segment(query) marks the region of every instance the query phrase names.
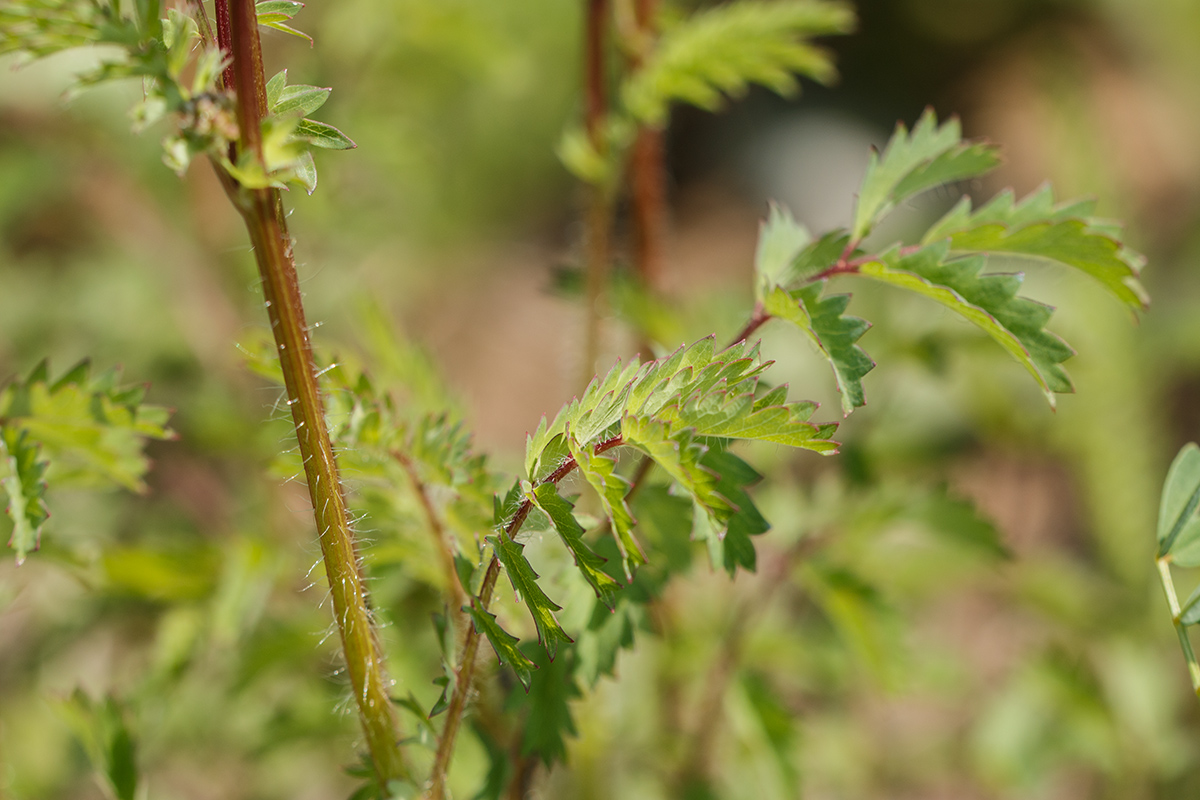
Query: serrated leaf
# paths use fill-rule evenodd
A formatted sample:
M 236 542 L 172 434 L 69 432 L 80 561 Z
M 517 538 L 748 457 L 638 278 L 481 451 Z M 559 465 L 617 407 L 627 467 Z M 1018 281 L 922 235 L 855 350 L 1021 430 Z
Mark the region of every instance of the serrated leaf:
M 22 565 L 29 552 L 39 549 L 42 527 L 50 515 L 44 500 L 46 461 L 39 458 L 39 446 L 28 438 L 26 431 L 5 426 L 0 428 L 0 446 L 7 464 L 7 475 L 2 482 L 9 501 L 6 510 L 13 523 L 13 530 L 8 545 L 16 551 L 16 563 Z
M 538 576 L 523 554 L 524 546 L 512 540 L 502 529 L 497 535 L 487 537 L 502 565 L 514 589 L 530 611 L 538 632 L 539 641 L 545 648 L 551 660 L 555 658 L 559 642 L 570 644 L 572 640 L 560 626 L 553 613 L 562 608 L 549 599 L 537 583 Z
M 293 132 L 294 137 L 318 148 L 339 150 L 352 149 L 357 146 L 352 140 L 335 127 L 326 123 L 308 119 L 301 119 Z
M 519 640 L 500 627 L 495 615 L 478 607 L 476 599 L 472 598 L 470 605 L 462 607 L 472 618 L 477 633 L 486 636 L 501 664 L 506 664 L 513 668 L 522 684 L 528 693 L 532 680 L 532 673 L 536 666 L 517 646 Z
M 757 300 L 761 301 L 775 286 L 788 286 L 797 277 L 793 268 L 798 256 L 813 240 L 807 228 L 797 222 L 789 209 L 771 202 L 768 218 L 760 224 L 755 260 L 755 267 L 758 278 L 756 285 Z
M 808 0 L 781 0 L 774 2 L 743 0 L 703 10 L 685 21 L 665 30 L 649 59 L 628 79 L 621 92 L 626 107 L 634 118 L 653 127 L 665 124 L 671 102 L 680 101 L 713 111 L 722 104 L 724 97 L 740 95 L 752 84 L 762 85 L 786 96 L 798 90 L 797 74 L 825 83 L 836 75 L 827 53 L 805 42 L 806 37 L 848 32 L 854 24 L 853 14 L 845 5 Z
M 1188 443 L 1179 451 L 1170 468 L 1162 491 L 1157 529 L 1158 550 L 1157 557 L 1169 556 L 1174 563 L 1186 567 L 1200 566 L 1200 515 L 1196 514 L 1200 506 L 1200 448 L 1194 443 Z
M 554 484 L 546 483 L 537 487 L 528 496 L 550 519 L 563 542 L 573 555 L 577 567 L 596 592 L 598 598 L 611 609 L 621 586 L 602 569 L 605 559 L 597 555 L 583 540 L 584 529 L 573 516 L 573 504 L 558 494 Z
M 570 704 L 573 699 L 582 696 L 573 675 L 574 670 L 573 659 L 564 657 L 555 661 L 545 661 L 543 652 L 536 654 L 538 671 L 533 677 L 532 684 L 524 700 L 528 710 L 521 739 L 521 754 L 537 756 L 547 768 L 566 759 L 566 737 L 576 735 L 576 729 L 572 718 Z
M 708 448 L 696 440 L 691 430 L 685 429 L 673 435 L 668 424 L 654 420 L 628 416 L 622 423 L 623 435 L 628 443 L 648 455 L 676 482 L 691 495 L 694 501 L 713 521 L 719 535 L 723 535 L 725 524 L 734 511 L 730 502 L 716 491 L 718 476 L 700 464 Z
M 1000 162 L 995 147 L 980 143 L 964 143 L 961 138 L 961 128 L 957 118 L 952 118 L 939 126 L 932 109 L 927 109 L 910 134 L 903 124 L 899 124 L 882 154 L 872 151 L 856 207 L 852 232 L 853 240 L 860 241 L 897 204 L 918 193 L 945 183 L 977 176 L 988 172 Z
M 756 553 L 751 537 L 765 533 L 770 527 L 744 489 L 760 480 L 761 476 L 742 460 L 728 451 L 709 449 L 702 461 L 703 466 L 717 477 L 714 489 L 731 506 L 732 512 L 724 522 L 724 528 L 720 535 L 709 539 L 709 550 L 715 566 L 723 566 L 731 577 L 739 567 L 753 573 L 756 569 Z
M 595 455 L 589 445 L 580 446 L 568 432 L 568 438 L 573 456 L 581 473 L 600 497 L 606 515 L 611 522 L 614 536 L 622 557 L 622 565 L 627 581 L 631 581 L 638 566 L 646 563 L 646 558 L 632 532 L 634 521 L 625 500 L 630 488 L 629 482 L 617 473 L 615 461 L 602 455 Z
M 804 287 L 791 294 L 776 286 L 764 300 L 764 309 L 773 316 L 786 320 L 804 332 L 832 367 L 840 395 L 843 412 L 848 415 L 856 408 L 866 404 L 861 380 L 876 364 L 856 343 L 871 325 L 861 318 L 843 315 L 851 296 L 843 294 L 822 296 L 827 281 L 823 280 Z
M 1091 276 L 1123 303 L 1136 311 L 1148 307 L 1148 296 L 1137 278 L 1146 259 L 1124 246 L 1119 239 L 1120 227 L 1091 217 L 1090 202 L 1072 201 L 1055 206 L 1052 190 L 1045 186 L 1017 204 L 1011 191 L 1004 192 L 972 214 L 967 197 L 957 205 L 922 238 L 925 243 L 948 238 L 953 252 L 1025 257 L 1054 262 L 1075 268 Z
M 985 261 L 980 255 L 949 259 L 949 244 L 943 240 L 906 254 L 896 248 L 861 266 L 860 274 L 917 292 L 936 301 L 974 323 L 995 340 L 1031 373 L 1053 408 L 1056 394 L 1074 391 L 1069 378 L 1060 364 L 1073 354 L 1071 348 L 1044 327 L 1054 308 L 1016 295 L 1024 277 L 1019 274 L 981 274 Z

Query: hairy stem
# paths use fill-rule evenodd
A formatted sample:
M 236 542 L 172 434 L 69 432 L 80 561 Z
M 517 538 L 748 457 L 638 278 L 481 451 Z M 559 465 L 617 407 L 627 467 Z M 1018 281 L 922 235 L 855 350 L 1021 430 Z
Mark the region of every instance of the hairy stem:
M 588 208 L 586 219 L 586 243 L 585 342 L 581 386 L 591 379 L 601 352 L 603 323 L 607 308 L 607 289 L 611 256 L 610 236 L 612 217 L 611 189 L 605 184 L 594 184 L 589 187 Z M 607 120 L 606 55 L 608 0 L 586 0 L 584 58 L 585 127 L 593 148 L 603 156 L 607 150 L 605 126 Z
M 348 675 L 375 770 L 382 785 L 407 774 L 397 742 L 395 713 L 389 695 L 383 655 L 375 633 L 365 586 L 319 391 L 294 261 L 293 250 L 278 189 L 238 189 L 238 206 L 249 232 L 263 284 L 264 297 L 278 353 L 311 498 L 336 621 L 339 628 Z M 266 111 L 266 96 L 255 8 L 251 0 L 233 0 L 228 10 L 239 125 L 242 133 L 241 148 L 261 158 L 261 123 Z

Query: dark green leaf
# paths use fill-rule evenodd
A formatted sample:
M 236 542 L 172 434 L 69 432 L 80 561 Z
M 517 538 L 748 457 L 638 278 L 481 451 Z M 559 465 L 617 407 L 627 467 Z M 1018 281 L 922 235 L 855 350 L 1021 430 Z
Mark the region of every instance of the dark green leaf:
M 532 671 L 537 668 L 517 646 L 518 639 L 502 629 L 496 620 L 495 615 L 478 607 L 477 602 L 473 597 L 470 606 L 464 607 L 474 622 L 476 632 L 487 637 L 501 664 L 508 664 L 513 668 L 525 689 L 529 691 L 532 678 Z
M 577 567 L 596 592 L 598 598 L 611 609 L 620 585 L 602 569 L 605 560 L 589 548 L 582 538 L 584 530 L 573 516 L 573 504 L 558 494 L 554 484 L 546 483 L 537 487 L 529 497 L 551 520 L 562 541 L 572 553 Z
M 495 550 L 515 591 L 527 606 L 535 623 L 540 640 L 552 661 L 555 657 L 559 643 L 572 643 L 571 639 L 560 626 L 552 613 L 562 608 L 548 598 L 537 583 L 538 576 L 523 554 L 524 546 L 512 540 L 502 530 L 495 536 L 488 536 L 487 540 Z
M 546 661 L 544 653 L 534 653 L 538 668 L 529 691 L 521 704 L 528 707 L 521 743 L 521 754 L 537 756 L 547 767 L 566 759 L 566 736 L 575 736 L 576 732 L 570 709 L 570 701 L 581 695 L 573 676 L 573 659 L 566 657 L 553 661 Z

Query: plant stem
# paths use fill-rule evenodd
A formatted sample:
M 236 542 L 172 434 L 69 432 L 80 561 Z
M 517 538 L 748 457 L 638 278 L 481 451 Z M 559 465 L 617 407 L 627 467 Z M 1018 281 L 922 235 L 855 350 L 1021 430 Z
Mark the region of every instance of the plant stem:
M 383 655 L 374 629 L 365 586 L 319 391 L 286 219 L 278 189 L 238 189 L 237 204 L 247 226 L 262 280 L 265 302 L 277 348 L 316 521 L 336 621 L 340 631 L 347 671 L 377 777 L 382 785 L 408 775 L 397 743 L 395 714 L 389 694 Z M 226 12 L 230 25 L 233 68 L 242 150 L 255 153 L 261 160 L 261 123 L 266 111 L 266 95 L 255 7 L 251 0 L 233 0 Z M 218 20 L 224 1 L 217 0 Z
M 1156 561 L 1162 585 L 1166 595 L 1174 626 L 1181 646 L 1196 695 L 1200 698 L 1200 665 L 1198 661 L 1188 634 L 1186 625 L 1183 624 L 1181 607 L 1174 587 L 1170 569 L 1170 561 L 1168 557 L 1159 557 Z
M 611 211 L 611 188 L 605 183 L 589 185 L 588 208 L 586 219 L 586 278 L 585 307 L 586 321 L 584 354 L 581 385 L 586 385 L 593 375 L 601 350 L 603 323 L 607 308 L 607 286 L 609 282 Z M 606 58 L 606 37 L 609 0 L 586 0 L 584 59 L 585 127 L 593 148 L 603 157 L 607 154 L 607 138 L 605 128 L 607 120 Z
M 459 580 L 453 557 L 453 545 L 437 512 L 428 493 L 426 484 L 422 481 L 411 458 L 399 450 L 395 450 L 390 454 L 403 468 L 409 480 L 413 491 L 422 507 L 431 534 L 445 574 L 448 589 L 453 596 L 452 606 L 457 609 L 467 602 L 467 596 Z
M 632 148 L 630 159 L 631 212 L 633 243 L 633 262 L 641 290 L 652 296 L 660 293 L 664 256 L 664 241 L 667 225 L 664 131 L 655 127 L 639 126 Z M 634 72 L 641 69 L 656 40 L 655 20 L 658 0 L 636 0 L 634 13 L 637 29 L 632 65 Z M 639 332 L 639 349 L 649 358 L 651 353 L 645 330 Z

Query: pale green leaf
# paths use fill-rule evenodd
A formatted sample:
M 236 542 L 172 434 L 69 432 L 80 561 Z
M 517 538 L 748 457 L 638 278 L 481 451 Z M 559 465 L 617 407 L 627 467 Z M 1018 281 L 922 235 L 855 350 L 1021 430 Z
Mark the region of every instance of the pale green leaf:
M 800 253 L 813 239 L 807 228 L 797 222 L 787 208 L 771 202 L 768 219 L 761 223 L 755 258 L 755 267 L 758 278 L 756 285 L 757 299 L 761 301 L 775 286 L 789 286 L 796 277 L 794 265 Z
M 304 85 L 290 85 L 281 89 L 276 100 L 271 106 L 272 113 L 282 116 L 295 114 L 301 116 L 305 116 L 319 109 L 326 101 L 333 89 Z
M 626 503 L 626 496 L 631 485 L 625 478 L 616 472 L 616 462 L 604 455 L 595 455 L 589 445 L 580 445 L 568 431 L 568 439 L 572 454 L 582 475 L 600 497 L 606 515 L 611 522 L 614 536 L 622 557 L 622 566 L 627 580 L 631 581 L 638 566 L 646 563 L 646 558 L 632 533 L 634 521 Z
M 40 458 L 38 445 L 28 439 L 27 432 L 14 427 L 2 426 L 0 430 L 0 448 L 7 465 L 7 473 L 2 482 L 9 501 L 6 510 L 13 523 L 13 529 L 8 545 L 16 551 L 17 565 L 23 563 L 29 552 L 39 549 L 41 530 L 49 515 L 44 499 L 46 462 Z
M 798 90 L 797 74 L 826 84 L 836 76 L 828 54 L 806 42 L 807 37 L 848 32 L 855 22 L 852 12 L 844 5 L 816 0 L 742 0 L 709 8 L 664 31 L 652 54 L 640 69 L 633 73 L 621 90 L 625 106 L 634 118 L 653 127 L 665 124 L 671 102 L 682 101 L 711 111 L 721 105 L 725 96 L 738 96 L 752 84 L 759 84 L 786 96 Z
M 872 151 L 857 203 L 852 230 L 853 241 L 861 241 L 879 221 L 900 202 L 918 193 L 945 183 L 977 176 L 991 170 L 999 161 L 996 149 L 986 144 L 962 142 L 960 123 L 954 117 L 939 126 L 932 109 L 927 109 L 910 134 L 903 124 L 898 125 L 883 154 Z

